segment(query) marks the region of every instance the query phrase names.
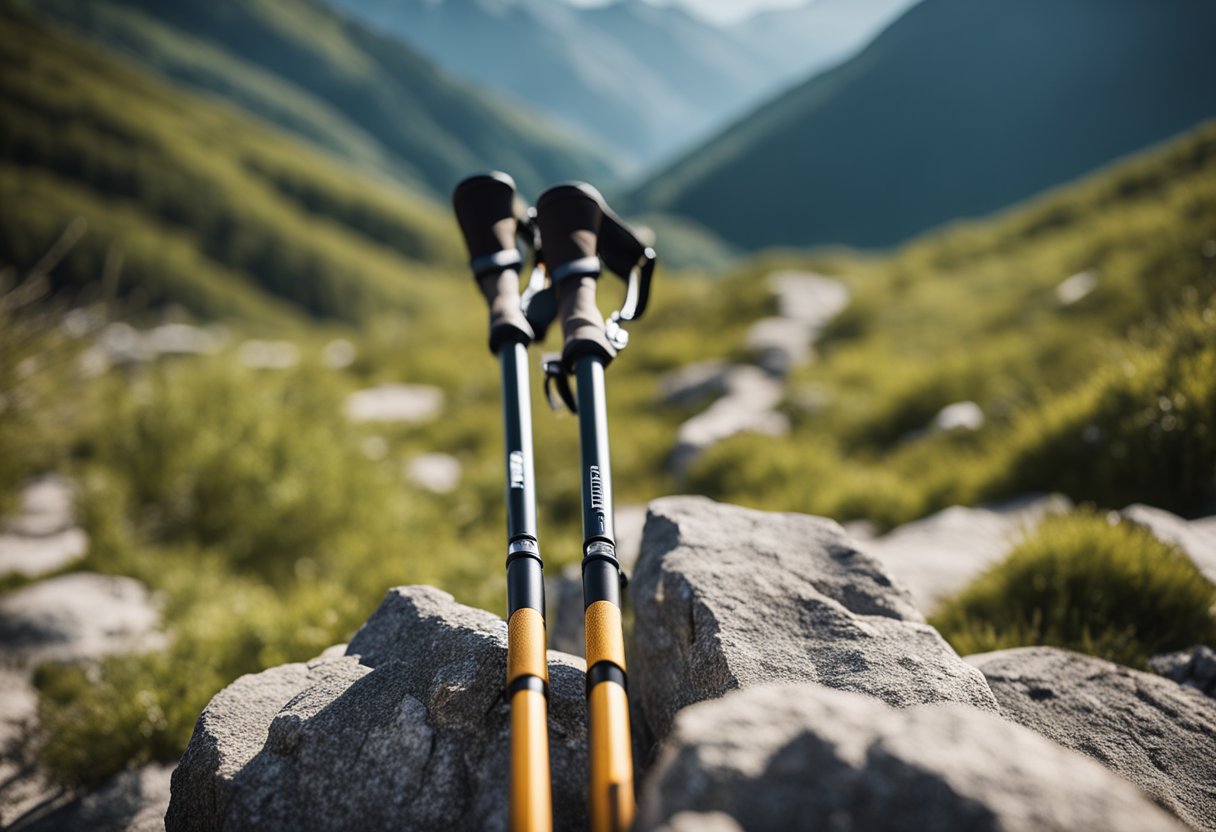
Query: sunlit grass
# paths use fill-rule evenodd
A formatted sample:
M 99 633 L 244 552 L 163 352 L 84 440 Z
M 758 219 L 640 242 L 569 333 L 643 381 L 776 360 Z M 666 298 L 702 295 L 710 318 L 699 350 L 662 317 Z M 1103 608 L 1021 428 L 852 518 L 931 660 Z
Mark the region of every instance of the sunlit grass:
M 954 598 L 946 601 L 931 621 L 961 655 L 1029 645 L 1050 645 L 1076 650 L 1135 667 L 1145 667 L 1149 655 L 1216 640 L 1216 587 L 1206 581 L 1185 553 L 1156 539 L 1142 526 L 1088 512 L 1047 518 L 1033 535 L 1015 549 L 1006 560 L 987 572 Z

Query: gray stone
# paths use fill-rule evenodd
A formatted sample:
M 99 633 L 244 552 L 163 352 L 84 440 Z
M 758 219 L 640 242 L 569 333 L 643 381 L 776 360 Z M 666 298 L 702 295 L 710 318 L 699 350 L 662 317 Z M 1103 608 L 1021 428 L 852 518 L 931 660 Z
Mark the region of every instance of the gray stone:
M 953 506 L 922 519 L 900 526 L 883 536 L 866 540 L 861 545 L 862 549 L 882 562 L 898 580 L 908 588 L 918 607 L 928 614 L 945 598 L 958 592 L 991 566 L 1005 558 L 1020 539 L 1035 529 L 1046 515 L 1068 511 L 1072 502 L 1060 495 L 1041 495 L 1033 494 L 996 504 L 974 508 Z
M 678 473 L 683 472 L 704 450 L 725 439 L 743 432 L 753 432 L 776 436 L 784 435 L 789 429 L 788 417 L 776 410 L 782 399 L 783 389 L 781 382 L 756 367 L 737 366 L 730 369 L 724 380 L 725 394 L 702 412 L 682 424 L 677 432 L 677 444 L 671 459 L 671 467 Z
M 807 684 L 763 686 L 730 693 L 722 699 L 695 705 L 679 713 L 672 733 L 645 784 L 638 829 L 676 828 L 703 813 L 725 813 L 739 828 L 761 830 L 821 829 L 836 832 L 912 832 L 1082 830 L 1133 832 L 1182 828 L 1135 789 L 1097 764 L 998 717 L 962 705 L 934 705 L 895 710 L 872 698 Z
M 0 575 L 14 573 L 35 577 L 61 568 L 87 553 L 88 537 L 75 523 L 72 485 L 65 479 L 56 475 L 46 475 L 32 481 L 23 488 L 19 513 L 0 522 Z
M 756 364 L 774 376 L 784 378 L 795 367 L 807 361 L 811 353 L 812 337 L 806 326 L 801 322 L 782 317 L 770 317 L 758 320 L 749 328 L 746 339 L 746 346 L 755 353 Z
M 251 339 L 241 343 L 237 351 L 238 360 L 245 366 L 254 369 L 279 370 L 289 369 L 297 365 L 300 359 L 300 352 L 298 347 L 290 341 Z
M 0 664 L 32 666 L 42 661 L 78 661 L 95 659 L 105 655 L 161 649 L 166 641 L 159 629 L 159 612 L 144 585 L 132 578 L 88 573 L 70 573 L 26 586 L 0 599 Z
M 779 316 L 756 321 L 748 332 L 747 344 L 756 354 L 757 366 L 726 365 L 719 361 L 708 361 L 684 367 L 660 381 L 660 400 L 671 403 L 692 403 L 714 393 L 720 396 L 709 408 L 681 425 L 669 464 L 676 475 L 682 475 L 704 450 L 728 438 L 747 431 L 780 437 L 789 431 L 789 419 L 777 409 L 784 395 L 782 379 L 796 366 L 809 359 L 813 345 L 824 327 L 849 304 L 849 291 L 841 282 L 807 272 L 776 272 L 769 276 L 769 286 L 776 295 Z
M 1073 275 L 1057 285 L 1055 291 L 1059 304 L 1066 307 L 1073 305 L 1086 297 L 1098 287 L 1098 274 L 1093 271 L 1084 271 Z
M 733 689 L 771 682 L 819 682 L 827 686 L 869 694 L 899 707 L 947 700 L 995 711 L 997 706 L 981 675 L 955 654 L 878 561 L 858 551 L 837 523 L 823 518 L 765 512 L 718 504 L 703 497 L 670 497 L 652 502 L 630 595 L 635 614 L 634 635 L 629 656 L 631 686 L 638 728 L 655 741 L 664 738 L 678 709 Z
M 53 799 L 62 791 L 52 783 L 38 764 L 35 751 L 38 720 L 38 695 L 27 671 L 0 667 L 0 827 L 7 829 L 20 817 Z
M 950 432 L 958 430 L 971 431 L 976 431 L 982 428 L 985 422 L 985 415 L 981 407 L 973 401 L 960 401 L 946 406 L 936 414 L 931 424 L 931 430 L 938 432 Z
M 777 297 L 778 312 L 783 317 L 804 324 L 816 338 L 822 329 L 846 308 L 850 301 L 850 291 L 841 281 L 809 272 L 784 271 L 773 273 L 769 278 L 770 287 Z
M 1148 662 L 1151 669 L 1156 673 L 1186 686 L 1193 688 L 1210 697 L 1216 697 L 1216 650 L 1206 646 L 1197 646 L 1184 650 L 1150 657 Z
M 406 477 L 417 486 L 437 494 L 449 494 L 459 487 L 463 472 L 462 465 L 457 458 L 449 454 L 434 452 L 421 454 L 410 459 L 405 468 Z
M 1188 555 L 1208 581 L 1216 584 L 1216 516 L 1189 521 L 1167 511 L 1142 504 L 1133 504 L 1122 510 L 1121 514 L 1124 518 L 1147 528 L 1154 536 L 1163 541 L 1178 546 Z
M 194 735 L 173 777 L 172 799 L 166 819 L 168 830 L 321 829 L 506 829 L 509 758 L 509 709 L 502 696 L 506 651 L 505 623 L 491 614 L 456 604 L 448 594 L 429 587 L 394 588 L 350 643 L 347 656 L 279 667 L 239 679 L 216 696 L 200 716 Z M 550 652 L 550 736 L 556 827 L 581 829 L 586 823 L 586 739 L 583 661 L 573 657 Z
M 578 563 L 563 566 L 555 573 L 551 570 L 547 570 L 545 578 L 546 626 L 548 645 L 551 649 L 575 655 L 584 655 L 585 649 L 584 610 L 581 567 Z
M 846 286 L 839 281 L 808 272 L 774 272 L 768 279 L 769 288 L 776 294 L 778 316 L 757 321 L 748 332 L 747 345 L 757 353 L 757 362 L 762 368 L 779 377 L 784 377 L 795 367 L 809 360 L 812 346 L 828 323 L 847 307 L 851 296 Z
M 712 396 L 717 396 L 725 393 L 725 381 L 731 366 L 718 358 L 685 365 L 663 375 L 657 383 L 659 403 L 667 405 L 695 405 Z
M 1152 674 L 1137 671 L 1096 658 L 1056 648 L 1032 647 L 991 652 L 967 658 L 985 674 L 1005 717 L 1041 733 L 1064 746 L 1087 754 L 1138 786 L 1155 801 L 1197 829 L 1216 829 L 1216 702 L 1194 691 Z
M 165 828 L 165 812 L 169 803 L 172 766 L 154 764 L 137 769 L 131 769 L 120 773 L 95 790 L 65 799 L 66 795 L 35 809 L 7 828 L 14 832 L 162 832 Z
M 433 386 L 408 384 L 387 384 L 381 386 L 358 391 L 349 395 L 345 403 L 345 413 L 352 422 L 418 423 L 433 419 L 441 410 L 444 403 L 443 390 Z

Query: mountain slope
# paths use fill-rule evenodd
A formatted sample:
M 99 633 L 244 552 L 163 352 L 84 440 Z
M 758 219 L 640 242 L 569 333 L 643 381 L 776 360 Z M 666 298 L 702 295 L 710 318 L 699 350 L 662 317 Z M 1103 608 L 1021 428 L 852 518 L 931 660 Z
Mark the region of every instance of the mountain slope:
M 816 0 L 802 6 L 764 10 L 733 26 L 735 36 L 778 61 L 781 67 L 780 81 L 805 79 L 813 73 L 845 59 L 872 40 L 881 30 L 919 0 Z
M 88 229 L 67 258 L 50 274 L 55 287 L 66 295 L 98 295 L 106 263 L 122 262 L 114 292 L 134 307 L 177 304 L 206 317 L 232 315 L 262 321 L 286 321 L 307 315 L 357 320 L 384 307 L 409 308 L 441 267 L 456 267 L 462 256 L 448 209 L 419 194 L 373 180 L 230 106 L 198 97 L 4 5 L 0 8 L 0 204 L 0 262 L 23 272 L 35 265 L 67 225 L 82 218 Z
M 896 22 L 855 58 L 779 97 L 650 180 L 631 196 L 632 208 L 683 214 L 743 247 L 835 243 L 886 247 L 953 218 L 984 215 L 1190 127 L 1216 110 L 1211 81 L 1216 78 L 1216 51 L 1211 48 L 1210 33 L 1216 30 L 1216 4 L 1208 0 L 1063 0 L 926 0 Z
M 160 73 L 202 91 L 220 95 L 363 166 L 385 170 L 445 197 L 455 182 L 474 169 L 497 168 L 508 169 L 527 190 L 535 191 L 556 180 L 574 178 L 609 179 L 614 170 L 605 157 L 530 113 L 501 103 L 486 94 L 452 79 L 400 42 L 371 32 L 311 0 L 187 0 L 167 4 L 152 0 L 48 0 L 28 6 L 36 13 L 72 27 L 131 56 Z
M 707 131 L 752 100 L 776 71 L 772 62 L 723 31 L 674 8 L 656 8 L 636 0 L 627 0 L 599 8 L 579 9 L 554 0 L 447 0 L 437 3 L 420 0 L 331 0 L 336 7 L 406 42 L 455 74 L 533 105 L 599 139 L 633 161 L 647 162 L 668 154 Z

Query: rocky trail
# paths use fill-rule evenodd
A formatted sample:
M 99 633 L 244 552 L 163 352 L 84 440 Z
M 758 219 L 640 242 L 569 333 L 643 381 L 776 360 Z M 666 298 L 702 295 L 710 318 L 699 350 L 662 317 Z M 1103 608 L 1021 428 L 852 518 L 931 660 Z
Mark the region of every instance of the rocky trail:
M 924 619 L 928 607 L 998 559 L 1047 513 L 1069 507 L 1062 497 L 1031 497 L 992 507 L 949 510 L 874 538 L 822 518 L 741 509 L 699 497 L 674 497 L 620 510 L 622 556 L 633 565 L 627 600 L 633 613 L 629 674 L 639 779 L 640 829 L 756 829 L 816 827 L 845 829 L 1216 829 L 1216 655 L 1207 647 L 1153 659 L 1158 676 L 1054 648 L 1009 650 L 961 659 Z M 100 656 L 162 647 L 156 599 L 132 579 L 77 572 L 35 581 L 0 598 L 0 808 L 6 828 L 29 829 L 282 829 L 505 828 L 509 712 L 500 694 L 506 646 L 505 622 L 428 586 L 395 588 L 352 640 L 313 660 L 243 677 L 216 695 L 201 717 L 181 763 L 130 769 L 91 793 L 66 792 L 48 781 L 31 752 L 37 728 L 37 697 L 30 676 L 37 661 L 95 662 Z M 578 567 L 550 577 L 550 646 L 550 665 L 551 739 L 559 829 L 585 825 L 586 734 Z M 1210 558 L 1210 520 L 1190 521 L 1134 505 L 1124 515 L 1181 544 L 1199 564 Z
M 697 497 L 671 497 L 650 504 L 629 596 L 634 615 L 628 667 L 640 785 L 640 830 L 827 828 L 845 830 L 1061 829 L 1162 830 L 1216 828 L 1216 701 L 1189 685 L 1054 648 L 1007 650 L 962 660 L 926 622 L 911 595 L 885 566 L 828 519 L 741 509 Z M 506 647 L 505 623 L 491 614 L 465 607 L 431 586 L 394 588 L 352 641 L 309 663 L 286 665 L 241 678 L 211 700 L 173 777 L 169 830 L 506 828 L 508 710 L 500 694 Z M 551 738 L 558 827 L 577 830 L 585 825 L 586 726 L 581 658 L 551 650 Z
M 791 370 L 811 359 L 814 345 L 823 329 L 849 304 L 849 291 L 840 281 L 808 272 L 776 272 L 768 277 L 768 285 L 776 297 L 778 315 L 756 321 L 748 332 L 747 345 L 755 356 L 755 364 L 737 365 L 719 361 L 698 362 L 679 369 L 660 379 L 660 402 L 669 404 L 692 403 L 713 399 L 707 408 L 680 426 L 669 464 L 674 471 L 681 474 L 705 449 L 746 430 L 780 437 L 789 430 L 788 418 L 778 410 L 784 395 L 785 381 Z

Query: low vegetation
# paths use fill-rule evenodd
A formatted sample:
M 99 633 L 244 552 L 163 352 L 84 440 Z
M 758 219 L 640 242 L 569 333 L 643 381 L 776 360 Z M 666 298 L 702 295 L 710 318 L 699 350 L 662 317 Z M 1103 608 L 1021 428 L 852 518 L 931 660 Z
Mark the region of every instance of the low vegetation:
M 961 655 L 1029 645 L 1051 645 L 1093 654 L 1122 664 L 1144 668 L 1150 655 L 1203 643 L 1216 643 L 1216 587 L 1206 581 L 1183 551 L 1157 540 L 1143 526 L 1085 511 L 1046 519 L 1037 531 L 1014 550 L 1010 556 L 942 606 L 931 621 Z

